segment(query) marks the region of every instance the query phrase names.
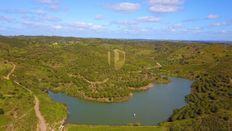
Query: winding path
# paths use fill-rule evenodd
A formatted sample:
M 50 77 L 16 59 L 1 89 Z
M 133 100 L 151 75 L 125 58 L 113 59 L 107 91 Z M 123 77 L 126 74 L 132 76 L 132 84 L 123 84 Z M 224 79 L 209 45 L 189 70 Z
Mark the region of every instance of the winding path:
M 33 92 L 29 89 L 19 83 L 20 82 L 14 81 L 14 83 L 15 83 L 27 91 L 32 95 L 34 96 L 35 105 L 34 106 L 35 113 L 37 118 L 39 122 L 38 121 L 37 131 L 46 131 L 47 129 L 47 125 L 45 120 L 40 111 L 40 104 L 39 100 L 36 95 L 33 95 Z M 4 79 L 9 80 L 10 80 L 10 78 L 11 74 L 15 71 L 16 65 L 12 63 L 13 67 L 6 77 L 4 77 Z
M 5 78 L 3 79 L 10 80 L 10 77 L 11 75 L 14 71 L 16 67 L 16 65 L 12 63 L 13 67 L 10 72 L 9 72 L 7 76 L 3 77 Z
M 106 83 L 109 79 L 109 78 L 104 79 L 106 80 L 100 81 L 94 81 L 94 82 L 89 80 L 84 77 L 80 75 L 77 75 L 80 77 L 88 83 L 91 84 L 95 84 L 93 85 L 100 84 L 98 85 Z
M 39 100 L 36 96 L 34 96 L 35 102 L 34 111 L 35 109 L 36 117 L 38 118 L 39 124 L 39 131 L 46 131 L 47 129 L 46 122 L 40 111 Z M 37 129 L 38 131 L 38 128 Z
M 39 100 L 36 95 L 33 95 L 33 92 L 29 89 L 23 86 L 16 81 L 14 81 L 16 84 L 20 86 L 27 91 L 32 95 L 34 96 L 34 103 L 35 101 L 34 109 L 36 116 L 39 122 L 38 123 L 37 131 L 46 131 L 47 129 L 46 121 L 45 121 L 44 117 L 43 117 L 41 112 L 40 111 L 40 104 Z

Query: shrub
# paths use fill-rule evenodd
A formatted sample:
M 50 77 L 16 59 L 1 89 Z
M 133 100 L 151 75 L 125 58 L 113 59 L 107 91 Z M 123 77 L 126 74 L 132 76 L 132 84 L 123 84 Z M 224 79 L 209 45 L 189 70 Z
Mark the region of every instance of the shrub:
M 0 92 L 0 99 L 3 99 L 3 96 Z
M 0 108 L 0 115 L 3 115 L 4 114 L 4 110 Z

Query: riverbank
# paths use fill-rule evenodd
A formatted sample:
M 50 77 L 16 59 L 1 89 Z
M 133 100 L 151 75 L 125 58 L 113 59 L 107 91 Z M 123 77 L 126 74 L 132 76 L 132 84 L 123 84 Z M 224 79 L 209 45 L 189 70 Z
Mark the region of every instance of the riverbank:
M 146 91 L 150 89 L 156 85 L 154 84 L 167 84 L 171 82 L 171 80 L 169 79 L 165 79 L 161 78 L 163 79 L 158 79 L 153 82 L 152 82 L 145 86 L 139 87 L 130 87 L 128 88 L 132 91 Z
M 130 100 L 133 96 L 134 92 L 147 91 L 153 87 L 156 85 L 154 84 L 167 84 L 171 82 L 171 80 L 167 78 L 160 78 L 158 79 L 157 79 L 145 86 L 137 87 L 128 87 L 128 88 L 130 91 L 129 95 L 124 97 L 112 97 L 108 98 L 110 97 L 102 98 L 96 98 L 90 97 L 82 93 L 78 92 L 75 93 L 75 95 L 71 94 L 67 91 L 68 92 L 63 92 L 63 91 L 62 87 L 60 90 L 59 88 L 51 91 L 58 93 L 63 93 L 69 96 L 77 97 L 77 98 L 88 101 L 99 103 L 115 103 L 126 102 Z
M 139 91 L 146 91 L 153 87 L 154 87 L 154 83 L 151 83 L 146 86 L 136 88 L 134 87 L 129 87 L 129 90 L 132 91 L 132 92 L 130 92 L 128 96 L 123 97 L 119 97 L 105 98 L 95 98 L 87 96 L 84 94 L 79 94 L 77 93 L 74 95 L 67 93 L 64 94 L 75 97 L 78 97 L 80 99 L 93 102 L 104 103 L 116 103 L 125 102 L 129 101 L 132 96 L 133 98 L 133 92 L 134 92 Z M 57 90 L 53 90 L 53 92 L 60 93 L 62 93 L 62 91 Z
M 61 93 L 57 93 L 49 92 L 50 97 L 57 102 L 62 103 L 66 105 L 69 113 L 69 115 L 66 121 L 67 124 L 79 124 L 102 125 L 111 125 L 116 126 L 123 125 L 127 125 L 130 123 L 140 123 L 143 125 L 149 126 L 158 124 L 164 120 L 169 118 L 174 109 L 182 107 L 185 105 L 185 96 L 189 94 L 191 90 L 191 81 L 183 79 L 177 78 L 169 78 L 172 82 L 168 84 L 157 84 L 155 88 L 151 88 L 150 90 L 142 92 L 134 92 L 133 98 L 126 102 L 114 103 L 97 103 L 96 101 L 92 102 L 87 101 L 83 100 Z M 164 104 L 160 105 L 160 99 Z M 180 88 L 179 83 L 183 83 Z M 135 113 L 136 117 L 132 114 Z M 142 108 L 144 107 L 150 107 L 148 108 Z
M 69 124 L 71 125 L 66 125 L 65 130 L 70 131 L 77 131 L 75 130 L 82 131 L 104 131 L 102 130 L 113 131 L 117 130 L 124 131 L 167 131 L 168 129 L 167 127 L 159 126 L 110 126 L 98 125 L 100 126 L 93 125 L 95 126 L 89 125 L 73 125 Z
M 151 83 L 146 86 L 136 88 L 134 87 L 130 87 L 128 88 L 132 91 L 146 91 L 153 87 L 154 87 L 154 83 Z
M 117 103 L 129 101 L 129 100 L 133 95 L 133 93 L 130 93 L 128 96 L 124 97 L 109 98 L 94 98 L 86 96 L 85 95 L 81 97 L 81 99 L 94 102 L 105 103 Z

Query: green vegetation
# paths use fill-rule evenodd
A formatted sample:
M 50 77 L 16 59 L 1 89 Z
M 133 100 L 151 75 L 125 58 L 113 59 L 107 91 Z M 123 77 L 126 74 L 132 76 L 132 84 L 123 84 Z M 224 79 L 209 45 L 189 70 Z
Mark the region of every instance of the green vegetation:
M 33 103 L 33 98 L 26 92 L 11 81 L 1 80 L 0 83 L 0 91 L 2 95 L 0 99 L 0 107 L 3 107 L 0 111 L 0 130 L 35 130 L 37 122 L 35 116 L 33 108 L 34 104 Z
M 45 94 L 43 93 L 38 94 L 38 96 L 40 100 L 40 109 L 47 123 L 50 130 L 55 129 L 53 130 L 58 130 L 60 125 L 62 125 L 64 122 L 64 120 L 67 116 L 67 111 L 65 106 L 59 103 L 57 103 L 51 100 L 52 99 Z
M 186 97 L 187 105 L 179 109 L 175 110 L 173 114 L 170 118 L 169 122 L 162 123 L 162 127 L 156 128 L 168 127 L 172 130 L 226 130 L 231 129 L 232 119 L 232 46 L 224 44 L 203 44 L 193 43 L 189 44 L 178 42 L 150 41 L 137 41 L 98 39 L 90 39 L 55 37 L 28 37 L 24 36 L 12 37 L 6 37 L 0 36 L 0 130 L 6 129 L 23 130 L 36 130 L 37 120 L 33 109 L 34 103 L 34 97 L 14 82 L 16 81 L 25 87 L 33 91 L 39 98 L 41 107 L 41 111 L 46 120 L 49 127 L 57 129 L 63 122 L 67 115 L 66 109 L 64 105 L 56 103 L 49 98 L 47 94 L 49 90 L 56 92 L 60 92 L 83 99 L 99 102 L 116 102 L 127 101 L 135 91 L 148 90 L 151 83 L 169 83 L 168 76 L 175 76 L 193 80 L 192 91 L 190 95 Z M 113 58 L 108 59 L 108 52 L 113 53 L 115 49 L 120 50 L 125 52 L 125 63 L 121 69 L 115 69 Z M 92 128 L 95 130 L 119 128 L 121 130 L 151 130 L 157 127 L 114 127 L 98 126 Z M 69 130 L 79 129 L 80 130 L 89 128 L 89 126 L 83 126 L 67 125 Z M 6 77 L 12 69 L 12 63 L 17 66 L 8 81 Z
M 231 103 L 232 97 L 232 85 L 231 81 L 232 73 L 231 67 L 232 59 L 230 58 L 225 58 L 222 62 L 212 67 L 207 69 L 206 73 L 196 76 L 195 81 L 192 86 L 192 92 L 186 99 L 188 105 L 182 108 L 175 111 L 171 118 L 171 121 L 193 119 L 191 122 L 195 125 L 190 129 L 212 130 L 230 130 L 232 123 L 232 101 Z M 185 128 L 191 128 L 188 126 L 183 126 L 186 124 L 182 122 L 181 129 L 186 130 Z M 178 127 L 174 124 L 172 128 L 175 129 Z
M 155 126 L 94 126 L 78 125 L 68 125 L 67 128 L 68 131 L 77 131 L 75 130 L 82 131 L 167 131 L 167 128 L 163 127 Z
M 0 108 L 0 115 L 4 114 L 4 110 Z

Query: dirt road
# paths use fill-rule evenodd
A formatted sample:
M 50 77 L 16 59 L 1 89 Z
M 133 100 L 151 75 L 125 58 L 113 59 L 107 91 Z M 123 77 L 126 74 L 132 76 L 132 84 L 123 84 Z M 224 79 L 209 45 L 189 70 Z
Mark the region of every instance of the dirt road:
M 40 111 L 40 103 L 38 98 L 34 95 L 33 94 L 33 92 L 29 89 L 26 87 L 25 87 L 18 82 L 16 81 L 13 82 L 15 83 L 30 93 L 30 94 L 34 96 L 35 105 L 34 106 L 35 113 L 38 120 L 38 124 L 37 131 L 46 131 L 47 129 L 46 121 L 45 120 Z M 3 77 L 7 80 L 11 80 L 10 79 L 11 74 L 15 71 L 16 66 L 17 65 L 13 64 L 12 63 L 13 67 L 6 77 Z
M 17 65 L 13 64 L 12 63 L 13 67 L 6 77 L 4 77 L 4 79 L 9 80 L 10 80 L 10 77 L 11 75 L 14 71 L 16 67 L 16 66 Z
M 39 128 L 38 126 L 37 129 L 38 131 L 38 127 L 39 129 L 39 131 L 46 131 L 47 129 L 46 122 L 40 111 L 39 100 L 35 95 L 34 97 L 35 101 L 35 105 L 34 108 L 37 119 L 38 117 L 39 124 L 38 122 L 39 126 L 38 124 Z

